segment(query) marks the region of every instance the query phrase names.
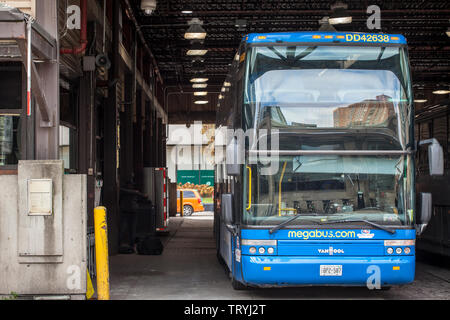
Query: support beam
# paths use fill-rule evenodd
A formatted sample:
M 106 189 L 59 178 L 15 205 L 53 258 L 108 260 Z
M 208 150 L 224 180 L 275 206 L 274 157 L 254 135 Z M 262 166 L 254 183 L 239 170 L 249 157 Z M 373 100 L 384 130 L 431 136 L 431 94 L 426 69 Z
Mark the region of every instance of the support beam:
M 216 119 L 216 113 L 212 111 L 202 112 L 204 111 L 200 111 L 198 112 L 191 112 L 187 114 L 182 112 L 176 113 L 169 113 L 169 123 L 172 124 L 185 124 L 188 122 L 201 121 L 202 123 L 213 124 L 215 123 Z
M 108 245 L 110 254 L 117 254 L 119 247 L 119 223 L 120 219 L 119 200 L 119 188 L 120 179 L 118 175 L 118 136 L 118 104 L 116 90 L 116 86 L 109 87 L 108 99 L 104 107 L 104 160 L 103 175 L 104 179 L 103 196 L 103 201 L 104 205 L 107 209 L 108 235 Z M 118 79 L 120 71 L 119 38 L 119 8 L 120 4 L 118 0 L 113 0 L 113 7 L 112 46 L 112 58 L 110 71 L 113 79 Z

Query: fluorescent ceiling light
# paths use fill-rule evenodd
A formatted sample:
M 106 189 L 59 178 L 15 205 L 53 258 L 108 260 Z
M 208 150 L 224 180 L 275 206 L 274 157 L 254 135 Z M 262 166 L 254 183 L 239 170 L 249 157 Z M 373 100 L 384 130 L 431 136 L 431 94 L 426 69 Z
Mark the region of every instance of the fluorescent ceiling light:
M 202 105 L 207 104 L 210 102 L 208 101 L 204 100 L 206 101 L 195 101 L 195 104 Z
M 192 14 L 193 12 L 193 8 L 188 4 L 186 5 L 184 5 L 181 11 L 182 14 Z
M 330 25 L 343 24 L 348 24 L 352 22 L 352 17 L 338 17 L 336 18 L 331 18 L 329 19 L 329 23 Z
M 433 91 L 433 94 L 440 95 L 449 94 L 450 92 L 450 90 L 443 89 L 440 89 Z
M 443 84 L 437 84 L 435 90 L 431 92 L 436 95 L 442 95 L 449 94 L 450 92 L 449 87 L 447 85 Z
M 209 93 L 205 91 L 200 91 L 198 92 L 194 92 L 194 96 L 205 96 Z
M 224 82 L 224 86 L 227 87 L 231 87 L 231 83 L 229 82 Z
M 418 93 L 415 98 L 414 101 L 416 103 L 424 103 L 428 101 L 423 93 Z
M 201 56 L 205 55 L 208 51 L 204 46 L 199 43 L 194 43 L 191 48 L 188 49 L 187 54 L 189 56 Z
M 191 86 L 195 89 L 203 89 L 208 87 L 208 84 L 204 83 L 196 83 Z
M 208 81 L 210 79 L 206 78 L 195 78 L 191 79 L 191 82 L 194 83 L 203 83 Z

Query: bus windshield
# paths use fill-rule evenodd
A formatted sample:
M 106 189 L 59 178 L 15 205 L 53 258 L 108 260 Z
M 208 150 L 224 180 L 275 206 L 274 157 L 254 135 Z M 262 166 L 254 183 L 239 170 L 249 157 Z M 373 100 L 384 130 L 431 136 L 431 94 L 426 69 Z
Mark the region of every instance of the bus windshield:
M 352 219 L 363 219 L 385 225 L 410 225 L 412 219 L 410 194 L 413 169 L 409 155 L 332 155 L 333 150 L 385 150 L 405 151 L 410 140 L 411 100 L 409 69 L 405 51 L 403 47 L 315 46 L 269 46 L 252 46 L 247 53 L 247 63 L 243 120 L 245 129 L 276 129 L 279 133 L 279 150 L 327 150 L 329 154 L 279 156 L 276 162 L 278 169 L 274 174 L 266 175 L 262 173 L 270 160 L 259 159 L 253 162 L 246 158 L 243 223 L 249 225 L 275 225 L 295 215 L 301 215 L 293 224 L 319 224 L 325 221 Z
M 380 130 L 395 139 L 397 148 L 401 149 L 406 145 L 409 114 L 407 112 L 411 99 L 409 75 L 404 50 L 400 47 L 319 46 L 268 46 L 249 48 L 246 84 L 244 100 L 244 125 L 248 128 L 261 128 L 312 129 L 318 131 L 329 130 L 353 132 L 357 129 Z
M 256 164 L 247 164 L 246 175 L 244 213 L 244 223 L 248 225 L 275 225 L 295 215 L 301 215 L 295 222 L 301 225 L 307 224 L 319 224 L 326 221 L 349 219 L 363 219 L 385 225 L 409 225 L 412 218 L 408 215 L 410 183 L 410 173 L 405 163 L 408 158 L 401 156 L 351 156 L 329 155 L 304 155 L 300 156 L 280 156 L 278 160 L 279 167 L 275 174 L 268 175 L 264 174 L 265 162 L 263 158 Z

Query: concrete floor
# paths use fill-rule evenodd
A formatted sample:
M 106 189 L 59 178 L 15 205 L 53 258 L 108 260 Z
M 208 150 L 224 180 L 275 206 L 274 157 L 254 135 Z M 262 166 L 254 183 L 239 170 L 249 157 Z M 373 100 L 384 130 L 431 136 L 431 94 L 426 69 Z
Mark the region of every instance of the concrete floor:
M 124 300 L 220 300 L 256 299 L 260 300 L 269 299 L 450 299 L 450 264 L 447 259 L 426 256 L 418 258 L 415 282 L 409 285 L 394 287 L 388 291 L 371 291 L 365 288 L 339 287 L 313 287 L 269 289 L 252 289 L 245 291 L 236 291 L 232 289 L 230 281 L 224 269 L 217 260 L 212 230 L 213 221 L 211 214 L 204 213 L 185 218 L 171 218 L 171 234 L 162 238 L 165 248 L 162 256 L 121 255 L 110 257 L 110 263 L 111 299 Z

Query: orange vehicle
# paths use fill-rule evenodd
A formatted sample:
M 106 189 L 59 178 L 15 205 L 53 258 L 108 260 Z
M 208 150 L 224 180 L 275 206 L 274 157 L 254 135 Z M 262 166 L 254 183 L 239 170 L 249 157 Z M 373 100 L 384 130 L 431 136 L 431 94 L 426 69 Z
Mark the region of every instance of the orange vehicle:
M 200 212 L 204 211 L 204 207 L 202 201 L 202 199 L 198 191 L 194 189 L 181 189 L 177 190 L 177 211 L 179 214 L 180 210 L 180 191 L 183 191 L 183 215 L 186 216 L 190 216 L 195 212 Z

